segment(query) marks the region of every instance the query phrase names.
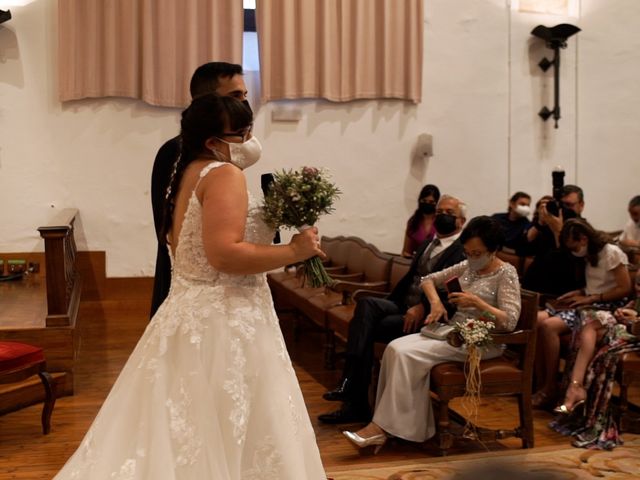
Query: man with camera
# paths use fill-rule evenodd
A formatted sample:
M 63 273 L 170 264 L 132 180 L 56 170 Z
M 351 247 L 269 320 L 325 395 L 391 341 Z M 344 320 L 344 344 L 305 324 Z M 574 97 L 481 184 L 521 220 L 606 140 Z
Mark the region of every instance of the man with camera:
M 554 192 L 554 198 L 550 197 L 544 197 L 539 201 L 531 228 L 527 232 L 527 239 L 530 245 L 537 245 L 537 248 L 532 246 L 533 253 L 536 255 L 560 246 L 559 237 L 564 221 L 573 218 L 582 218 L 582 212 L 584 209 L 584 197 L 583 190 L 579 187 L 575 185 L 565 185 L 560 188 L 559 194 Z M 542 238 L 546 235 L 548 238 L 546 241 Z
M 564 222 L 571 218 L 580 218 L 584 208 L 584 194 L 582 189 L 575 185 L 564 185 L 564 171 L 556 170 L 553 174 L 553 197 L 544 197 L 539 201 L 532 225 L 527 234 L 530 250 L 535 256 L 534 261 L 528 269 L 522 281 L 524 288 L 545 294 L 556 296 L 582 287 L 584 283 L 584 259 L 578 258 L 561 248 L 560 241 L 560 235 Z

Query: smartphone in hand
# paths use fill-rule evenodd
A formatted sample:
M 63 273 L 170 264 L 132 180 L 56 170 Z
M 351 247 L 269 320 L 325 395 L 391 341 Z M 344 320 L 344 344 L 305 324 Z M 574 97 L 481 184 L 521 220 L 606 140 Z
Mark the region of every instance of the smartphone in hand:
M 461 292 L 463 291 L 460 284 L 459 279 L 458 277 L 452 277 L 445 282 L 445 287 L 447 291 L 449 294 L 454 293 Z

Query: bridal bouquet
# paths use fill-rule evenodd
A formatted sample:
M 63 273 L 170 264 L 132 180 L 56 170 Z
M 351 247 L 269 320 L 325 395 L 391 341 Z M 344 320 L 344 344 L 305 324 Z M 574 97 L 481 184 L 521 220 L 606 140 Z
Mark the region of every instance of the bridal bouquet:
M 469 318 L 455 323 L 454 329 L 447 338 L 448 343 L 455 347 L 466 346 L 468 354 L 465 366 L 466 387 L 463 402 L 466 412 L 467 424 L 465 428 L 465 434 L 471 438 L 477 438 L 471 427 L 476 422 L 480 403 L 481 378 L 480 373 L 480 362 L 481 358 L 480 349 L 493 343 L 490 331 L 495 328 L 495 316 L 488 312 L 482 312 L 478 318 Z
M 304 167 L 299 170 L 284 170 L 274 173 L 274 181 L 269 187 L 264 198 L 263 217 L 266 223 L 273 228 L 295 228 L 302 231 L 314 225 L 322 214 L 330 214 L 333 210 L 333 204 L 341 192 L 329 179 L 325 170 L 309 167 Z M 319 287 L 328 285 L 333 282 L 325 270 L 320 258 L 316 256 L 304 262 L 305 279 L 311 287 Z

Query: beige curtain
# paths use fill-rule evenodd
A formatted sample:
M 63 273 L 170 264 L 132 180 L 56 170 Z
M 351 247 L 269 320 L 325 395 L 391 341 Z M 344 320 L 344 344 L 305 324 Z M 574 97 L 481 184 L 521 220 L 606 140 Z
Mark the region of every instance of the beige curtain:
M 58 19 L 59 99 L 63 101 L 92 97 L 121 96 L 141 99 L 153 105 L 179 107 L 186 106 L 190 102 L 189 87 L 190 77 L 197 66 L 210 61 L 225 61 L 242 64 L 243 9 L 241 0 L 58 0 Z
M 347 101 L 366 98 L 395 98 L 421 102 L 423 40 L 423 0 L 256 0 L 256 13 L 260 59 L 262 101 L 311 97 L 320 97 L 335 101 Z

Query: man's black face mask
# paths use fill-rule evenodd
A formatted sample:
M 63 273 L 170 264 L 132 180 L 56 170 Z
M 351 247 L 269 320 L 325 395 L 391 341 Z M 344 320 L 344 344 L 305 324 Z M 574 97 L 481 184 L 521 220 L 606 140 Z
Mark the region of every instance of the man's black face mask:
M 242 102 L 249 111 L 250 112 L 251 112 L 253 118 L 253 112 L 250 105 L 248 100 L 244 99 Z

